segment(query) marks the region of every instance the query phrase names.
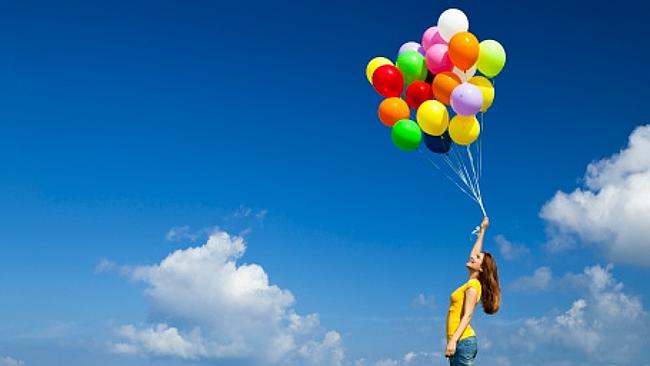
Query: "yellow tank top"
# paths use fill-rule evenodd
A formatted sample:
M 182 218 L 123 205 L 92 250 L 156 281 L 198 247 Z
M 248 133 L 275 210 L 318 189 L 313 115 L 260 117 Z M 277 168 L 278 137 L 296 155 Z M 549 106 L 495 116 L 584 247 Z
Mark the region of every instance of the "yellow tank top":
M 470 287 L 473 287 L 477 290 L 478 294 L 476 302 L 480 301 L 482 289 L 480 282 L 476 279 L 471 279 L 452 292 L 450 304 L 447 319 L 447 341 L 451 338 L 456 331 L 458 327 L 463 314 L 464 308 L 465 290 Z M 475 335 L 476 334 L 469 323 L 459 340 L 461 340 Z

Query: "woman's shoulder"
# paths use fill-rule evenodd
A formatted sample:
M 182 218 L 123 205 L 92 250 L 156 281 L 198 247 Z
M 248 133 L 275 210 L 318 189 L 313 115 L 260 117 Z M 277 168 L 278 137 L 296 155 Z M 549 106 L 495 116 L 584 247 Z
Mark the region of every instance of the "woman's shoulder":
M 465 285 L 467 287 L 474 287 L 480 290 L 482 286 L 481 285 L 479 280 L 474 278 L 472 278 L 467 281 Z

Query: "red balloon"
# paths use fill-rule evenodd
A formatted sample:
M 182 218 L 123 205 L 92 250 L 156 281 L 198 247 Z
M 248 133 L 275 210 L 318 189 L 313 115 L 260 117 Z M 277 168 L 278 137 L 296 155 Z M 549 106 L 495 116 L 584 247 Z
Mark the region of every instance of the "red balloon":
M 394 65 L 383 65 L 375 70 L 372 76 L 372 83 L 376 91 L 381 95 L 385 97 L 399 97 L 402 92 L 404 84 L 404 80 L 400 71 Z
M 410 107 L 414 109 L 418 109 L 421 104 L 426 101 L 433 99 L 433 94 L 431 86 L 427 83 L 423 81 L 415 81 L 408 86 L 406 90 L 405 97 L 406 101 Z

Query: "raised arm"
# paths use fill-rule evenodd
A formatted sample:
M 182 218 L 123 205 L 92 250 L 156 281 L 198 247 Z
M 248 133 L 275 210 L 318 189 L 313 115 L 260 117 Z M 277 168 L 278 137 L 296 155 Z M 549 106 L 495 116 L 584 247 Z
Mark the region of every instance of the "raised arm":
M 489 224 L 489 219 L 486 215 L 486 217 L 484 217 L 480 225 L 480 230 L 478 236 L 474 245 L 471 251 L 470 256 L 473 257 L 475 256 L 482 251 L 483 240 L 485 232 L 486 231 Z

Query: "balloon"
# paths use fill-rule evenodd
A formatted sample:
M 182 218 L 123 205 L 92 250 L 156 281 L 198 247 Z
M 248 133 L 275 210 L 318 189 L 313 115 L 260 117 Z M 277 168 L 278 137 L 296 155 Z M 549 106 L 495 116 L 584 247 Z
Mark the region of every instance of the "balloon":
M 470 32 L 459 32 L 452 37 L 449 43 L 449 57 L 453 64 L 462 70 L 468 70 L 476 63 L 479 56 L 479 43 L 477 38 Z
M 477 139 L 480 133 L 480 125 L 475 116 L 469 116 L 457 115 L 451 119 L 449 126 L 449 133 L 452 140 L 459 145 L 469 145 Z
M 498 42 L 494 40 L 485 40 L 480 43 L 479 47 L 480 49 L 477 64 L 479 71 L 489 78 L 493 78 L 500 73 L 504 66 L 506 61 L 506 54 L 502 45 Z
M 440 136 L 432 136 L 425 133 L 423 135 L 423 141 L 427 148 L 434 153 L 443 154 L 447 153 L 450 149 L 452 145 L 452 141 L 450 137 L 448 132 L 446 132 Z
M 427 29 L 423 34 L 421 44 L 425 52 L 432 46 L 436 44 L 448 44 L 441 36 L 438 30 L 438 27 L 434 26 Z
M 443 39 L 448 42 L 456 33 L 461 32 L 467 31 L 469 28 L 469 22 L 466 16 L 462 11 L 458 9 L 453 8 L 444 11 L 440 16 L 437 23 L 438 27 L 438 31 Z
M 407 85 L 417 80 L 424 80 L 427 71 L 424 56 L 416 51 L 406 51 L 398 55 L 396 65 L 402 74 Z
M 421 129 L 427 134 L 435 136 L 440 136 L 446 131 L 449 123 L 449 115 L 445 105 L 436 100 L 428 100 L 420 105 L 416 113 L 416 120 Z
M 398 52 L 398 55 L 406 51 L 416 51 L 423 55 L 425 54 L 425 52 L 423 48 L 419 43 L 410 41 L 406 43 L 401 46 Z
M 422 134 L 420 129 L 414 121 L 408 119 L 404 119 L 397 122 L 393 127 L 391 133 L 391 137 L 394 144 L 399 148 L 406 151 L 411 151 L 416 149 L 419 145 L 422 138 Z
M 462 82 L 466 82 L 476 74 L 477 68 L 475 64 L 473 67 L 466 71 L 461 70 L 457 67 L 455 65 L 452 71 L 452 72 L 459 76 Z
M 492 104 L 495 97 L 495 90 L 491 82 L 486 78 L 482 76 L 473 76 L 468 82 L 478 87 L 483 95 L 483 104 L 480 110 L 482 112 L 486 112 L 487 110 Z
M 435 98 L 446 105 L 450 105 L 450 101 L 451 95 L 454 89 L 462 83 L 459 77 L 453 73 L 449 72 L 445 72 L 436 75 L 433 81 L 432 86 L 433 93 Z
M 460 115 L 470 116 L 479 112 L 483 105 L 483 95 L 480 89 L 475 85 L 468 83 L 463 83 L 454 89 L 451 96 L 451 105 L 453 110 Z
M 453 65 L 448 55 L 448 46 L 443 44 L 436 44 L 431 46 L 426 53 L 426 63 L 428 70 L 435 74 L 451 71 L 453 67 Z
M 423 81 L 415 81 L 407 87 L 405 94 L 406 101 L 410 107 L 416 109 L 424 102 L 433 98 L 433 94 L 432 92 L 431 85 Z
M 402 75 L 396 67 L 392 65 L 384 65 L 377 68 L 373 74 L 372 79 L 372 83 L 376 91 L 381 95 L 385 97 L 397 97 L 401 95 L 404 84 L 404 80 Z
M 379 67 L 385 65 L 393 65 L 392 61 L 384 57 L 375 57 L 367 64 L 366 71 L 366 75 L 368 80 L 372 85 L 372 76 L 375 70 Z
M 396 97 L 392 97 L 386 99 L 382 101 L 378 109 L 379 120 L 380 119 L 382 123 L 389 127 L 393 127 L 396 122 L 403 119 L 408 119 L 410 116 L 410 110 L 407 104 L 403 99 Z

